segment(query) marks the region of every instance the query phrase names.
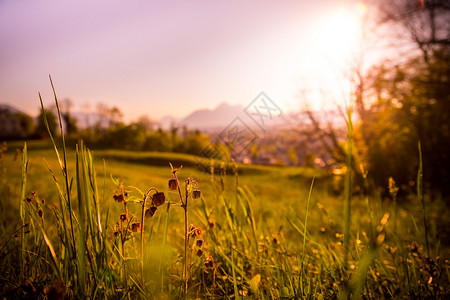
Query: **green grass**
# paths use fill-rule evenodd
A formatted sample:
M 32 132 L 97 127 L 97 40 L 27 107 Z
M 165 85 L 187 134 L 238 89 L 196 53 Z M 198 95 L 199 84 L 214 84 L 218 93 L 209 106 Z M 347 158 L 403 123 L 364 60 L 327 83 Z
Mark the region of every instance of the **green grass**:
M 448 222 L 445 217 L 446 205 L 426 196 L 416 201 L 397 203 L 397 227 L 394 233 L 394 208 L 390 199 L 382 199 L 376 195 L 352 195 L 350 213 L 344 218 L 344 199 L 351 196 L 344 194 L 344 178 L 331 176 L 317 170 L 288 167 L 238 165 L 238 175 L 234 174 L 232 164 L 221 167 L 217 162 L 212 175 L 197 168 L 199 157 L 182 154 L 99 149 L 90 152 L 82 146 L 67 148 L 67 176 L 64 176 L 52 145 L 44 141 L 27 142 L 26 156 L 21 153 L 16 157 L 16 148 L 23 150 L 23 142 L 9 143 L 0 166 L 0 209 L 4 213 L 0 227 L 0 296 L 8 298 L 17 297 L 46 298 L 52 293 L 63 292 L 69 297 L 175 299 L 184 294 L 183 262 L 184 248 L 184 210 L 173 204 L 179 202 L 179 194 L 166 186 L 172 173 L 168 162 L 184 167 L 177 174 L 181 182 L 190 177 L 197 179 L 202 192 L 201 199 L 189 202 L 189 222 L 203 229 L 203 256 L 197 257 L 194 239 L 190 239 L 188 295 L 191 299 L 200 298 L 311 299 L 347 297 L 371 299 L 388 298 L 443 298 L 449 295 L 448 252 Z M 112 198 L 121 182 L 129 194 L 127 206 L 130 216 L 135 215 L 134 221 L 140 221 L 142 193 L 153 187 L 166 194 L 166 204 L 158 208 L 154 217 L 145 221 L 143 258 L 140 250 L 141 236 L 139 232 L 126 232 L 127 239 L 122 245 L 116 235 L 120 215 L 125 207 Z M 423 206 L 426 201 L 427 234 L 429 238 L 428 255 L 423 220 Z M 29 197 L 33 190 L 37 194 L 29 204 L 24 198 Z M 208 267 L 203 264 L 209 255 L 214 263 Z M 348 226 L 347 243 L 342 232 Z M 143 277 L 140 268 L 141 259 L 145 265 Z M 210 165 L 209 161 L 199 159 L 201 164 Z

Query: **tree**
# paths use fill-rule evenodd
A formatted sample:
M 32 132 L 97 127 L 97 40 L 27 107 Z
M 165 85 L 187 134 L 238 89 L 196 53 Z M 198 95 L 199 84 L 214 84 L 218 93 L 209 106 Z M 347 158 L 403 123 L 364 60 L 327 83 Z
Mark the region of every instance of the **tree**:
M 48 131 L 44 121 L 44 111 L 40 110 L 42 111 L 38 117 L 38 121 L 36 129 L 36 133 L 37 137 L 42 138 L 48 137 Z M 57 118 L 55 114 L 51 111 L 45 111 L 45 115 L 47 122 L 49 128 L 51 133 L 54 137 L 55 133 L 56 135 L 58 123 L 57 122 Z
M 387 184 L 387 176 L 393 176 L 395 180 L 406 186 L 415 181 L 418 159 L 417 142 L 421 142 L 424 170 L 424 181 L 429 191 L 441 193 L 444 197 L 450 195 L 450 188 L 448 184 L 450 159 L 450 129 L 448 123 L 450 116 L 450 2 L 441 0 L 417 1 L 395 0 L 379 7 L 379 23 L 390 27 L 391 31 L 400 32 L 396 37 L 398 50 L 407 49 L 409 54 L 400 59 L 385 61 L 372 69 L 367 76 L 375 101 L 370 110 L 370 115 L 363 119 L 361 126 L 363 131 L 367 132 L 367 157 L 372 167 L 371 170 L 379 184 Z M 383 161 L 383 168 L 377 167 Z
M 70 99 L 66 99 L 62 101 L 60 106 L 61 108 L 61 115 L 65 125 L 65 130 L 69 139 L 70 138 L 78 132 L 77 119 L 73 117 L 71 113 L 71 109 L 73 105 L 73 103 Z
M 17 118 L 21 132 L 21 137 L 24 138 L 28 137 L 32 135 L 35 129 L 36 125 L 34 119 L 28 115 L 21 113 L 16 113 L 15 116 Z
M 450 108 L 450 2 L 441 0 L 420 1 L 394 0 L 387 2 L 378 2 L 372 8 L 377 8 L 378 26 L 385 34 L 380 40 L 388 41 L 389 49 L 384 50 L 391 55 L 391 60 L 385 60 L 375 64 L 368 69 L 358 67 L 352 70 L 353 76 L 353 90 L 351 101 L 359 119 L 356 129 L 355 141 L 357 148 L 356 156 L 361 155 L 363 161 L 368 163 L 369 178 L 378 186 L 387 187 L 388 179 L 391 175 L 405 189 L 415 184 L 419 156 L 416 144 L 421 141 L 424 166 L 424 181 L 429 192 L 436 192 L 446 196 L 450 196 L 450 187 L 447 182 L 449 177 L 450 130 L 448 124 Z M 326 126 L 313 114 L 309 112 L 310 120 L 324 146 L 333 156 L 336 162 L 342 161 L 343 147 L 336 130 L 331 126 Z M 358 171 L 357 162 L 353 167 L 354 171 Z

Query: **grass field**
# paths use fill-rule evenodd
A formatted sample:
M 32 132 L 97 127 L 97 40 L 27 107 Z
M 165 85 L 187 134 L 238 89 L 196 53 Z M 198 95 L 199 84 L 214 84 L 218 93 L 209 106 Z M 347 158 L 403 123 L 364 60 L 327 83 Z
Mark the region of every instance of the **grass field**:
M 393 184 L 391 196 L 383 199 L 378 195 L 344 195 L 344 178 L 317 170 L 289 167 L 214 164 L 213 172 L 205 172 L 199 165 L 210 166 L 210 161 L 183 154 L 98 149 L 91 153 L 82 147 L 67 148 L 67 176 L 64 176 L 63 150 L 59 149 L 62 162 L 61 166 L 50 142 L 39 141 L 27 143 L 27 151 L 23 151 L 23 142 L 9 143 L 0 163 L 0 209 L 3 213 L 0 229 L 0 296 L 7 298 L 17 297 L 54 299 L 60 297 L 171 299 L 175 298 L 260 299 L 307 299 L 444 298 L 449 296 L 449 264 L 448 207 L 438 199 L 420 198 L 420 194 L 397 203 Z M 148 209 L 159 204 L 152 187 L 165 194 L 165 201 L 151 218 L 141 218 Z M 171 190 L 167 183 L 176 174 L 179 190 Z M 348 219 L 344 218 L 344 201 L 347 196 L 351 203 Z M 350 227 L 347 242 L 343 234 L 346 224 Z M 177 173 L 172 173 L 169 162 L 176 168 L 183 166 Z M 198 185 L 202 192 L 200 198 L 193 194 Z M 185 178 L 189 178 L 189 185 L 185 188 Z M 125 213 L 126 220 L 119 219 Z

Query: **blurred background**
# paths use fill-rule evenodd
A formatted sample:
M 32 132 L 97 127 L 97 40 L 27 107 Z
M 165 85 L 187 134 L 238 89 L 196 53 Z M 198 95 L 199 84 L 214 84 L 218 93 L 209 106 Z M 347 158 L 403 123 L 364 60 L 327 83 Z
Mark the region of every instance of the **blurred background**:
M 388 178 L 393 177 L 404 191 L 412 192 L 415 188 L 419 158 L 418 141 L 422 148 L 425 186 L 428 191 L 448 197 L 450 190 L 448 182 L 449 175 L 450 131 L 449 126 L 450 98 L 450 6 L 448 1 L 429 0 L 355 1 L 230 1 L 226 2 L 182 1 L 58 1 L 42 0 L 30 2 L 5 0 L 0 2 L 0 140 L 43 139 L 47 137 L 39 102 L 38 91 L 42 96 L 51 130 L 57 135 L 57 113 L 48 76 L 50 73 L 57 92 L 66 133 L 70 140 L 84 139 L 88 145 L 146 151 L 181 152 L 205 156 L 204 148 L 212 144 L 229 158 L 245 163 L 302 166 L 324 169 L 337 174 L 344 173 L 348 110 L 352 111 L 355 130 L 354 165 L 357 183 L 367 170 L 376 187 L 387 188 Z M 278 108 L 276 116 L 265 113 L 265 128 L 256 125 L 246 112 L 262 90 Z M 243 151 L 233 151 L 233 142 L 222 137 L 237 116 L 251 133 Z

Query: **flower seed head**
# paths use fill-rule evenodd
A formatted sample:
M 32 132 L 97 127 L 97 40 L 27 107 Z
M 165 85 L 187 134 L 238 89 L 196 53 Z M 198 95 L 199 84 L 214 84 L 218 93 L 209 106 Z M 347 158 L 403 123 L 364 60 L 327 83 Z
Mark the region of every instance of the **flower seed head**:
M 174 178 L 170 178 L 172 179 L 169 179 L 168 185 L 171 191 L 172 190 L 177 190 L 178 186 L 178 183 L 176 179 Z
M 157 207 L 155 206 L 151 206 L 150 208 L 146 209 L 145 213 L 145 217 L 150 218 L 152 218 L 156 212 L 157 211 Z
M 197 199 L 201 197 L 201 190 L 197 189 L 196 189 L 194 190 L 193 191 L 193 199 Z
M 165 196 L 163 192 L 158 192 L 154 194 L 153 193 L 152 199 L 153 203 L 155 206 L 159 206 L 163 204 L 164 204 L 165 200 Z
M 132 223 L 132 232 L 136 232 L 140 231 L 141 227 L 141 224 L 139 222 L 136 222 Z

